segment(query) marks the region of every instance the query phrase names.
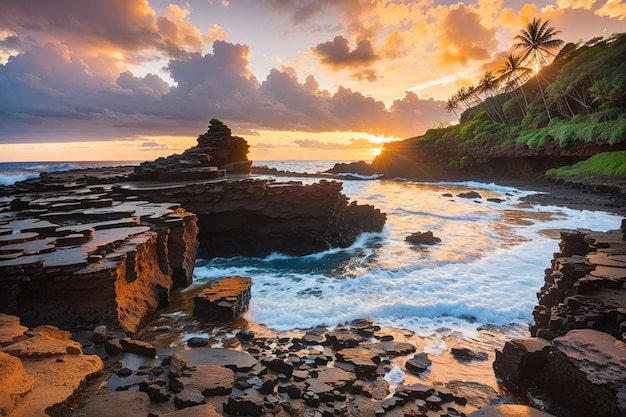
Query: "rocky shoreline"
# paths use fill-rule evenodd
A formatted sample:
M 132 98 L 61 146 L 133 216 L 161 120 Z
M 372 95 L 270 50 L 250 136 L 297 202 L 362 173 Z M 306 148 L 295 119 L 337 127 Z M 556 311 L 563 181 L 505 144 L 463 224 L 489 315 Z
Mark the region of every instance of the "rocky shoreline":
M 0 348 L 0 414 L 10 416 L 237 416 L 499 416 L 524 415 L 540 417 L 550 415 L 521 404 L 508 404 L 515 392 L 519 403 L 532 403 L 546 393 L 548 409 L 560 416 L 597 415 L 618 416 L 624 413 L 626 363 L 624 297 L 626 244 L 620 231 L 603 234 L 583 232 L 565 234 L 539 295 L 532 338 L 508 341 L 498 353 L 454 345 L 448 353 L 452 369 L 469 365 L 493 368 L 507 390 L 496 391 L 491 383 L 447 376 L 445 384 L 433 377 L 440 365 L 431 361 L 418 337 L 400 329 L 385 329 L 365 318 L 333 328 L 316 328 L 294 334 L 265 334 L 241 327 L 217 349 L 201 338 L 191 339 L 183 352 L 142 341 L 142 330 L 171 299 L 174 290 L 190 285 L 196 257 L 265 256 L 274 251 L 297 255 L 350 245 L 363 231 L 380 231 L 386 216 L 374 207 L 348 201 L 339 182 L 325 180 L 308 185 L 249 177 L 246 143 L 218 121 L 212 121 L 209 131 L 198 138 L 198 145 L 184 153 L 134 167 L 122 167 L 48 174 L 0 190 Z M 544 193 L 526 197 L 531 201 L 624 213 L 623 193 L 603 188 L 541 182 Z M 199 295 L 199 310 L 233 319 L 248 307 L 250 279 L 236 276 L 233 283 Z M 156 325 L 153 332 L 168 332 L 167 326 Z M 407 376 L 395 381 L 394 371 Z M 507 185 L 529 185 L 509 180 Z

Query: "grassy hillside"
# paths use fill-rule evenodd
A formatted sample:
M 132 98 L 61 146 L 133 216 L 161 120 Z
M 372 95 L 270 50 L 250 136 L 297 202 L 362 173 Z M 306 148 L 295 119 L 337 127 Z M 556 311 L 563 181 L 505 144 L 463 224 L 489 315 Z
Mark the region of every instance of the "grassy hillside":
M 460 118 L 460 124 L 431 130 L 415 140 L 421 142 L 428 142 L 448 148 L 455 148 L 468 155 L 479 148 L 520 144 L 533 148 L 539 148 L 557 143 L 559 147 L 563 148 L 584 142 L 605 145 L 617 145 L 626 146 L 626 34 L 617 34 L 605 39 L 595 39 L 579 45 L 569 44 L 562 48 L 551 64 L 547 66 L 518 86 L 505 85 L 498 87 L 490 84 L 491 92 L 474 93 L 473 101 L 464 96 L 467 107 Z M 458 102 L 451 102 L 451 107 Z
M 586 176 L 590 175 L 597 176 L 603 176 L 626 177 L 626 151 L 621 151 L 617 152 L 605 152 L 597 154 L 584 161 L 579 162 L 571 166 L 567 166 L 555 169 L 551 169 L 546 172 L 547 175 L 562 176 Z

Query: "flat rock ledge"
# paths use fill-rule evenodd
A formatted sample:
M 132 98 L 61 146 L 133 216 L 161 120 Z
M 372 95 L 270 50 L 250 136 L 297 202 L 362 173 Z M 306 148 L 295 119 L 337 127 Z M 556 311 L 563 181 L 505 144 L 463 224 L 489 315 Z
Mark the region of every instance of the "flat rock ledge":
M 20 325 L 17 317 L 0 314 L 0 335 L 3 341 L 0 348 L 0 416 L 46 416 L 63 407 L 80 392 L 86 383 L 103 371 L 103 361 L 96 355 L 83 355 L 80 343 L 71 339 L 70 333 L 51 326 L 40 326 L 30 329 Z M 21 327 L 21 335 L 16 331 Z
M 210 317 L 222 321 L 229 321 L 234 319 L 242 314 L 248 309 L 250 301 L 252 280 L 248 277 L 233 276 L 222 279 L 209 287 L 201 291 L 198 295 L 194 296 L 194 303 L 193 316 Z
M 626 243 L 623 229 L 604 233 L 575 231 L 562 233 L 559 252 L 554 255 L 551 268 L 546 270 L 545 285 L 538 294 L 539 303 L 533 313 L 536 322 L 530 327 L 532 337 L 508 341 L 502 351 L 497 351 L 493 366 L 497 377 L 508 387 L 523 393 L 531 384 L 543 387 L 550 397 L 573 416 L 601 415 L 607 417 L 626 416 L 626 285 Z

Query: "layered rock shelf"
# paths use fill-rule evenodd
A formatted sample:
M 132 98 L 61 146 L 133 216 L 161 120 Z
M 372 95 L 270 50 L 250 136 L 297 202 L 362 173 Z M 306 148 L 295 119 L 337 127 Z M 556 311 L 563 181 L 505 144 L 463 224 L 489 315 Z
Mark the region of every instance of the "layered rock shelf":
M 91 328 L 97 325 L 117 325 L 129 333 L 136 333 L 161 308 L 168 305 L 171 289 L 191 285 L 196 257 L 265 256 L 273 252 L 299 255 L 352 244 L 360 233 L 382 230 L 386 216 L 374 207 L 350 202 L 342 192 L 342 183 L 324 181 L 308 185 L 296 182 L 282 183 L 238 175 L 226 179 L 197 173 L 218 171 L 248 174 L 251 162 L 247 158 L 248 146 L 244 139 L 232 135 L 230 129 L 214 118 L 207 133 L 199 136 L 197 145 L 183 153 L 132 167 L 118 167 L 50 173 L 0 189 L 0 312 L 15 314 L 27 325 L 52 324 L 65 328 Z
M 235 276 L 222 279 L 209 287 L 201 291 L 198 295 L 194 296 L 194 307 L 193 312 L 194 316 L 209 317 L 220 320 L 229 321 L 234 319 L 245 312 L 248 308 L 251 295 L 251 288 L 252 282 L 251 278 Z
M 494 367 L 496 374 L 506 384 L 514 389 L 523 391 L 532 384 L 541 386 L 572 415 L 579 416 L 595 415 L 609 417 L 626 416 L 626 293 L 626 243 L 624 239 L 625 221 L 621 229 L 604 233 L 576 231 L 562 233 L 559 253 L 554 254 L 551 267 L 546 270 L 545 284 L 538 294 L 539 303 L 533 311 L 535 322 L 530 327 L 532 338 L 511 340 L 501 352 L 497 352 Z
M 186 286 L 191 282 L 197 247 L 196 216 L 173 203 L 152 203 L 135 199 L 120 199 L 108 190 L 96 187 L 71 190 L 33 193 L 4 199 L 0 205 L 0 300 L 3 312 L 18 315 L 26 325 L 49 324 L 70 328 L 101 324 L 119 324 L 127 331 L 136 332 L 158 309 L 168 303 L 171 289 L 176 286 Z
M 238 180 L 221 180 L 199 184 L 180 184 L 168 186 L 121 187 L 116 191 L 151 201 L 177 201 L 187 210 L 194 213 L 198 218 L 200 248 L 197 256 L 204 258 L 243 256 L 263 257 L 275 252 L 291 255 L 305 255 L 335 247 L 346 247 L 353 243 L 360 233 L 382 230 L 387 216 L 371 205 L 361 205 L 350 201 L 342 192 L 341 182 L 321 180 L 317 183 L 305 185 L 299 182 L 278 182 L 251 178 Z

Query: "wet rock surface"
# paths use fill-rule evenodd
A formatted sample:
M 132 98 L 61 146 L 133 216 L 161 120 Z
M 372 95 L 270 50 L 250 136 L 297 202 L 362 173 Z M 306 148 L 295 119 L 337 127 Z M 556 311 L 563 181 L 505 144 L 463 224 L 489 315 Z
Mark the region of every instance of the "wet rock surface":
M 110 409 L 124 410 L 127 415 L 146 415 L 185 416 L 189 415 L 258 416 L 372 416 L 376 415 L 403 416 L 464 416 L 501 398 L 493 389 L 479 384 L 460 381 L 452 381 L 449 387 L 444 383 L 412 382 L 390 384 L 385 378 L 392 359 L 399 359 L 402 364 L 419 349 L 406 341 L 395 341 L 391 335 L 369 320 L 357 320 L 332 329 L 317 328 L 311 331 L 318 337 L 314 343 L 306 342 L 307 333 L 289 337 L 254 337 L 250 340 L 238 340 L 239 350 L 216 348 L 197 348 L 189 349 L 153 362 L 139 362 L 127 373 L 112 377 L 98 396 L 90 398 L 85 408 L 80 408 L 73 413 L 74 417 L 90 415 L 105 405 L 110 416 Z M 117 395 L 121 395 L 119 407 L 115 404 Z M 402 365 L 404 373 L 409 370 Z M 123 365 L 119 361 L 114 367 Z
M 251 278 L 235 276 L 222 279 L 203 290 L 199 294 L 194 297 L 194 307 L 193 312 L 194 316 L 210 317 L 218 320 L 229 321 L 234 319 L 244 313 L 248 308 L 251 295 L 251 288 L 252 282 Z
M 506 343 L 503 350 L 497 352 L 494 367 L 496 374 L 504 383 L 522 390 L 532 384 L 540 386 L 570 414 L 576 416 L 599 415 L 610 417 L 626 415 L 626 309 L 626 246 L 621 229 L 604 233 L 582 231 L 562 232 L 559 247 L 560 251 L 554 254 L 551 267 L 545 272 L 545 284 L 538 294 L 539 303 L 535 308 L 533 314 L 535 321 L 530 327 L 533 338 L 515 339 Z

